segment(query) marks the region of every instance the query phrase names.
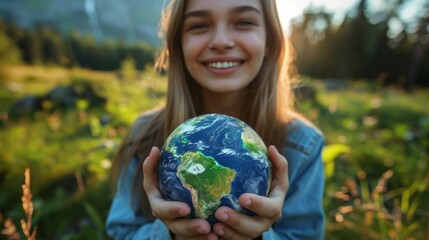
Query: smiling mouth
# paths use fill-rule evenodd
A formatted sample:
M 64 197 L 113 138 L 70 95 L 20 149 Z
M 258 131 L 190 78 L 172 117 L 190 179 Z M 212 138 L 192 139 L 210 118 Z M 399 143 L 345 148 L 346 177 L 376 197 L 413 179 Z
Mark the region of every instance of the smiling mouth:
M 212 62 L 207 64 L 208 67 L 218 69 L 224 69 L 233 68 L 241 64 L 241 62 L 237 61 L 229 61 L 225 62 Z

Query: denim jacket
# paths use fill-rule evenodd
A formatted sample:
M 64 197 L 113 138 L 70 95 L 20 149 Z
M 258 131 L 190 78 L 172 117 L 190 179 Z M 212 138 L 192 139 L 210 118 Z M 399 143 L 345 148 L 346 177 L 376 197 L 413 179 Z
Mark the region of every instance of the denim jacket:
M 263 239 L 269 240 L 302 239 L 324 239 L 325 217 L 322 203 L 324 188 L 324 174 L 323 163 L 321 157 L 321 152 L 324 145 L 324 139 L 321 133 L 313 127 L 300 120 L 296 120 L 288 125 L 287 137 L 284 148 L 280 151 L 288 161 L 289 173 L 289 186 L 284 203 L 281 218 L 277 220 L 267 232 L 263 233 Z M 133 160 L 128 168 L 124 182 L 119 187 L 114 197 L 106 223 L 106 229 L 108 234 L 115 239 L 161 240 L 170 239 L 169 231 L 165 224 L 158 219 L 153 222 L 148 222 L 143 216 L 136 214 L 130 200 L 131 183 L 134 170 L 138 162 Z

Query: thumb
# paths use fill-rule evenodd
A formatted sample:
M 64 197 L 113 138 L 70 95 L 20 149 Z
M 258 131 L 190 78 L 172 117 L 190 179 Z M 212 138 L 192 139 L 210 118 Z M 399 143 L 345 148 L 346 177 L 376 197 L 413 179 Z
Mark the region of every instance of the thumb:
M 143 185 L 145 190 L 149 195 L 152 191 L 153 193 L 154 188 L 158 186 L 157 166 L 160 154 L 160 150 L 156 147 L 153 147 L 149 155 L 145 160 L 143 164 Z

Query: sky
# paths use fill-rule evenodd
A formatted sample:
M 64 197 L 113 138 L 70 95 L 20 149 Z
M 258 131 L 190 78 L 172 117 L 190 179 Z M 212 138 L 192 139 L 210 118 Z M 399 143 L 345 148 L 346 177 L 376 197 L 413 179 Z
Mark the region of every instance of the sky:
M 333 13 L 333 23 L 337 24 L 341 23 L 348 11 L 353 8 L 358 4 L 359 0 L 277 0 L 277 5 L 279 13 L 283 26 L 287 29 L 290 24 L 291 19 L 301 16 L 304 10 L 309 6 L 316 7 L 314 8 L 323 7 L 328 12 Z M 405 0 L 405 3 L 398 10 L 400 19 L 405 23 L 409 23 L 422 16 L 425 14 L 425 8 L 421 7 L 427 4 L 427 0 Z M 387 4 L 388 0 L 367 0 L 369 11 L 372 13 L 380 12 L 389 7 Z M 389 24 L 393 32 L 402 30 L 404 26 L 399 21 L 392 20 Z M 371 19 L 376 23 L 378 19 Z

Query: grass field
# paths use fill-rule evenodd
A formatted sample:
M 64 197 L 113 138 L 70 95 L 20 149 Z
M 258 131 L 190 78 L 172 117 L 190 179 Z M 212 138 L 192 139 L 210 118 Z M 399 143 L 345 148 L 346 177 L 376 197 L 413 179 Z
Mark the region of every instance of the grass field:
M 23 236 L 19 220 L 25 218 L 21 200 L 25 169 L 29 168 L 31 172 L 31 188 L 34 207 L 32 225 L 37 227 L 37 239 L 106 239 L 104 224 L 112 195 L 108 180 L 112 157 L 131 122 L 143 111 L 162 104 L 166 88 L 165 78 L 157 75 L 152 69 L 137 73 L 136 79 L 127 79 L 117 72 L 96 72 L 82 69 L 24 66 L 0 66 L 0 224 L 12 232 L 11 221 L 16 227 L 16 231 Z M 385 88 L 363 81 L 339 82 L 304 78 L 303 82 L 317 90 L 316 99 L 297 103 L 297 107 L 319 126 L 326 136 L 327 145 L 323 154 L 325 164 L 326 184 L 324 203 L 327 216 L 326 239 L 344 239 L 352 237 L 362 239 L 429 239 L 429 165 L 429 89 L 417 90 L 408 93 L 392 88 Z M 88 82 L 95 93 L 106 100 L 105 104 L 94 106 L 87 99 L 77 99 L 72 106 L 58 107 L 55 101 L 42 101 L 41 110 L 13 117 L 9 111 L 18 100 L 30 96 L 40 97 L 60 86 L 72 86 L 78 89 Z M 8 239 L 3 233 L 0 239 Z

